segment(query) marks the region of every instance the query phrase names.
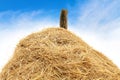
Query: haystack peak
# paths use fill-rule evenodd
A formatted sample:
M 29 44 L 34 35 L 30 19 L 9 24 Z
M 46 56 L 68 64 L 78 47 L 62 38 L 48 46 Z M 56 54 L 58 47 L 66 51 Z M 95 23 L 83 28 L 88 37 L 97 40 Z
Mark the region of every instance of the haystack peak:
M 101 53 L 95 50 L 88 45 L 82 40 L 69 31 L 65 29 L 59 28 L 50 28 L 40 32 L 34 33 L 21 40 L 17 46 L 15 50 L 14 54 L 12 58 L 3 69 L 1 73 L 0 74 L 0 80 L 120 80 L 120 71 L 115 64 L 113 64 L 111 60 L 110 60 Z

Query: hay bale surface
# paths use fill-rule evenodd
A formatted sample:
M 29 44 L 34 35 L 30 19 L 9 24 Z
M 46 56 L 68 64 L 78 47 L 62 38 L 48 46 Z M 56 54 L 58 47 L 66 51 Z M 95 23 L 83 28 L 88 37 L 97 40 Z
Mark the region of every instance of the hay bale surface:
M 24 39 L 20 41 L 15 50 L 14 54 L 12 58 L 5 66 L 2 71 L 0 75 L 0 80 L 120 80 L 120 71 L 109 59 L 99 52 L 98 52 L 92 48 L 79 38 L 70 32 L 64 29 L 58 28 L 51 28 L 47 29 L 42 31 L 43 32 L 34 33 L 28 36 Z

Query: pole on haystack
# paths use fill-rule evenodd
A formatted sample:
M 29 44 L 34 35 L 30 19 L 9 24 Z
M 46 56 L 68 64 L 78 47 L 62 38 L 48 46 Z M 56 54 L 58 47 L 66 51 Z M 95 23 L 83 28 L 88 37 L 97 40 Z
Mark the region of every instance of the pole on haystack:
M 61 12 L 60 19 L 60 27 L 66 29 L 67 29 L 67 12 L 68 14 L 67 10 L 63 9 Z

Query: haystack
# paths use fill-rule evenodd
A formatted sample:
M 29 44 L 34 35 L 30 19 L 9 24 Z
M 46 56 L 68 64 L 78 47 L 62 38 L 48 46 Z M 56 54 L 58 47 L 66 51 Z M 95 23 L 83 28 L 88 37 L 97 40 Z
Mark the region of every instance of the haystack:
M 72 33 L 65 29 L 61 28 L 48 28 L 50 29 L 46 29 L 40 32 L 34 33 L 28 36 L 19 42 L 19 43 L 16 48 L 13 56 L 11 59 L 5 66 L 0 74 L 0 80 L 120 80 L 120 71 L 116 65 L 111 62 L 113 61 L 110 60 L 101 53 L 97 51 L 92 48 L 78 37 L 76 36 Z

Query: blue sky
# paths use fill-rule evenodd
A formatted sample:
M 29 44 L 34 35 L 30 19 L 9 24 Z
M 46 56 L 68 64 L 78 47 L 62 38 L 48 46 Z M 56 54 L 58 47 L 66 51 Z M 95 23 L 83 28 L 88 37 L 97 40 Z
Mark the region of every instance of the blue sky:
M 61 9 L 67 9 L 68 11 L 68 22 L 69 30 L 81 38 L 86 42 L 92 47 L 97 50 L 101 52 L 108 57 L 117 65 L 120 67 L 119 59 L 120 55 L 120 6 L 120 0 L 18 0 L 0 0 L 0 49 L 0 54 L 1 58 L 0 59 L 0 70 L 4 65 L 11 57 L 12 56 L 17 43 L 19 42 L 19 40 L 32 33 L 32 32 L 36 32 L 49 27 L 59 27 L 59 18 Z
M 2 7 L 1 6 L 0 11 L 11 10 L 16 10 L 29 11 L 42 9 L 43 10 L 49 10 L 47 11 L 52 10 L 61 10 L 61 8 L 68 8 L 68 6 L 74 6 L 76 1 L 77 0 L 18 0 L 20 1 L 16 0 L 1 0 L 0 3 L 0 4 Z M 79 2 L 83 3 L 85 1 L 83 0 Z

